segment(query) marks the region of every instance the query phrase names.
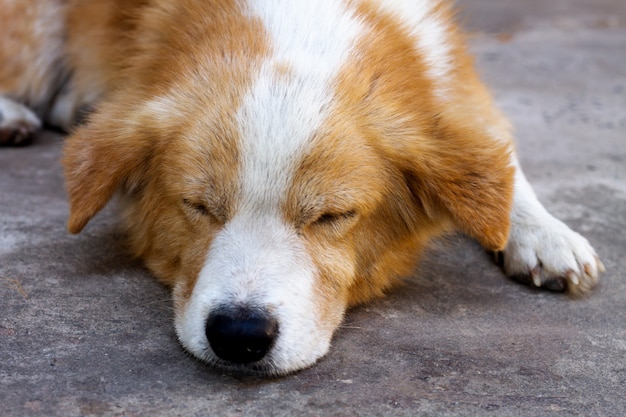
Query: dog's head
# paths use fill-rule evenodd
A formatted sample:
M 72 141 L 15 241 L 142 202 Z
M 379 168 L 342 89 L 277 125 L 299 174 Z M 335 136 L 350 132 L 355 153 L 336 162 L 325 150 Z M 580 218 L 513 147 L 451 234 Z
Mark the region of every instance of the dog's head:
M 190 353 L 211 363 L 268 373 L 285 373 L 311 365 L 328 350 L 331 337 L 347 308 L 382 293 L 397 278 L 410 273 L 421 250 L 432 237 L 452 228 L 460 229 L 490 249 L 502 249 L 507 239 L 512 182 L 507 144 L 493 139 L 474 116 L 479 111 L 466 102 L 440 98 L 445 89 L 434 77 L 428 54 L 415 48 L 414 38 L 389 14 L 364 8 L 347 11 L 331 1 L 301 3 L 297 8 L 241 7 L 237 1 L 219 8 L 188 0 L 184 6 L 170 5 L 171 10 L 147 9 L 138 26 L 134 54 L 117 90 L 111 93 L 89 120 L 67 140 L 64 159 L 71 210 L 68 229 L 76 234 L 120 189 L 132 248 L 161 280 L 174 289 L 177 335 Z M 465 62 L 453 70 L 461 73 Z

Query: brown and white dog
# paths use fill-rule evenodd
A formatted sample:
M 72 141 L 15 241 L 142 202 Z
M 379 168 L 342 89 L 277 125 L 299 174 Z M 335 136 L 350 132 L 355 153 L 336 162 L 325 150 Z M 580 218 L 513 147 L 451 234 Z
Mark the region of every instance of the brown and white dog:
M 69 129 L 87 106 L 95 110 L 67 139 L 63 160 L 71 208 L 68 230 L 76 234 L 117 192 L 120 196 L 132 249 L 158 278 L 174 290 L 176 331 L 184 347 L 199 358 L 215 365 L 269 374 L 283 374 L 309 366 L 324 354 L 347 308 L 381 294 L 398 279 L 411 273 L 420 254 L 432 238 L 459 229 L 490 250 L 503 252 L 504 271 L 538 287 L 583 292 L 593 287 L 603 267 L 588 241 L 549 214 L 538 201 L 518 165 L 508 124 L 475 73 L 447 1 L 433 0 L 0 0 L 0 141 L 17 143 L 28 138 L 43 122 Z

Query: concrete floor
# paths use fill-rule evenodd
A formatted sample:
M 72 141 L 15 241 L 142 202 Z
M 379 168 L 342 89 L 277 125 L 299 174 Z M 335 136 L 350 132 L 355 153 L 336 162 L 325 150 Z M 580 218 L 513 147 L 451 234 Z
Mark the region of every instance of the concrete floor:
M 455 237 L 437 245 L 414 276 L 388 297 L 351 312 L 335 338 L 330 354 L 315 366 L 290 377 L 271 380 L 240 378 L 220 373 L 190 358 L 179 346 L 174 333 L 169 295 L 140 265 L 126 257 L 111 208 L 97 217 L 79 237 L 65 233 L 67 209 L 58 161 L 63 138 L 53 133 L 43 133 L 32 147 L 0 150 L 0 415 L 5 416 L 339 416 L 626 416 L 626 3 L 622 0 L 463 0 L 463 22 L 473 34 L 472 43 L 481 70 L 500 103 L 516 125 L 520 155 L 527 174 L 547 207 L 572 227 L 588 236 L 608 268 L 597 291 L 582 299 L 535 291 L 506 279 L 475 242 Z

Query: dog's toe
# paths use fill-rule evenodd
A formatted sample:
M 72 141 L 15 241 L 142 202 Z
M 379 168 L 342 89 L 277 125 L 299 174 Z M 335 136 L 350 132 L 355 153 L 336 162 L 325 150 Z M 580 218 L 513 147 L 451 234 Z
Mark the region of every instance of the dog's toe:
M 543 272 L 540 266 L 538 265 L 527 273 L 518 273 L 510 275 L 511 279 L 522 284 L 535 287 L 554 292 L 565 292 L 568 288 L 568 279 L 563 276 L 544 276 Z
M 531 225 L 517 224 L 512 232 L 506 248 L 499 256 L 500 263 L 508 276 L 521 283 L 546 290 L 560 292 L 566 291 L 576 294 L 581 294 L 587 292 L 597 284 L 600 273 L 605 271 L 604 266 L 587 240 L 561 222 L 550 216 L 540 225 L 535 224 Z

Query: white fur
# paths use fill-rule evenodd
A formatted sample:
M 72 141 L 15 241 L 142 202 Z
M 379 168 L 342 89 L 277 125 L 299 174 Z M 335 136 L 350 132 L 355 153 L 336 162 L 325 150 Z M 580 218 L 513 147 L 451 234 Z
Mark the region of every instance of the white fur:
M 262 201 L 274 205 L 282 200 L 291 181 L 291 175 L 309 145 L 314 133 L 323 122 L 330 109 L 333 96 L 333 80 L 348 57 L 357 37 L 363 30 L 362 24 L 347 12 L 340 0 L 300 1 L 287 0 L 277 1 L 259 0 L 250 5 L 250 13 L 262 20 L 271 40 L 272 56 L 263 65 L 253 87 L 247 96 L 238 114 L 238 119 L 242 134 L 243 174 L 243 206 L 258 206 Z M 283 75 L 275 71 L 277 67 L 288 68 L 289 72 Z
M 340 0 L 323 0 L 312 2 L 263 0 L 249 3 L 247 12 L 263 22 L 271 43 L 271 55 L 260 67 L 252 85 L 236 115 L 241 138 L 240 195 L 235 215 L 214 240 L 188 304 L 177 312 L 176 326 L 179 337 L 184 346 L 196 356 L 213 362 L 218 360 L 211 350 L 205 335 L 206 320 L 213 310 L 222 306 L 264 308 L 279 321 L 279 337 L 271 352 L 257 366 L 281 373 L 302 368 L 313 363 L 328 350 L 333 329 L 339 324 L 345 306 L 335 305 L 336 310 L 321 323 L 315 266 L 296 230 L 283 220 L 281 208 L 299 163 L 310 147 L 312 137 L 332 110 L 334 77 L 348 59 L 354 44 L 367 28 L 347 11 Z M 602 267 L 587 241 L 548 213 L 537 199 L 514 157 L 513 162 L 517 170 L 511 233 L 505 252 L 505 267 L 509 274 L 526 274 L 540 267 L 540 279 L 567 276 L 570 285 L 589 285 Z M 450 47 L 446 40 L 446 27 L 433 10 L 435 2 L 426 0 L 404 1 L 380 2 L 381 9 L 401 20 L 416 40 L 416 47 L 426 54 L 430 76 L 440 81 L 439 94 L 445 94 L 445 79 L 452 67 Z M 150 105 L 162 110 L 164 103 L 156 100 Z M 497 131 L 495 141 L 504 133 Z
M 13 86 L 10 92 L 0 92 L 8 93 L 18 101 L 28 106 L 37 117 L 48 124 L 68 130 L 72 127 L 77 108 L 82 104 L 79 100 L 78 93 L 71 84 L 71 72 L 67 66 L 67 29 L 66 25 L 67 3 L 62 1 L 44 1 L 32 6 L 28 17 L 32 19 L 32 41 L 23 44 L 18 55 L 14 57 L 15 62 L 29 63 L 24 72 Z M 5 39 L 4 42 L 12 42 Z
M 37 7 L 36 15 L 37 22 L 34 26 L 36 31 L 35 36 L 46 41 L 39 44 L 39 49 L 34 53 L 25 47 L 22 53 L 29 58 L 20 57 L 16 60 L 26 61 L 34 55 L 37 59 L 31 64 L 16 91 L 11 92 L 14 96 L 19 97 L 20 101 L 29 105 L 42 119 L 47 120 L 47 114 L 52 101 L 64 72 L 66 31 L 65 22 L 66 6 L 61 2 L 47 2 Z M 34 89 L 32 85 L 33 81 L 43 88 Z M 63 120 L 70 118 L 68 115 L 64 115 Z M 68 127 L 68 124 L 59 127 Z
M 352 17 L 338 0 L 302 1 L 252 1 L 247 12 L 262 20 L 270 38 L 272 54 L 263 64 L 237 115 L 241 138 L 241 193 L 236 214 L 214 240 L 186 310 L 176 321 L 180 339 L 192 353 L 210 360 L 215 360 L 204 335 L 204 327 L 208 316 L 213 309 L 225 305 L 262 307 L 270 311 L 279 324 L 279 337 L 270 353 L 259 365 L 272 366 L 277 372 L 286 372 L 310 365 L 328 350 L 333 329 L 340 323 L 345 306 L 337 305 L 328 322 L 320 323 L 319 295 L 315 289 L 317 272 L 302 240 L 291 225 L 287 225 L 282 218 L 281 207 L 301 158 L 305 155 L 315 131 L 323 123 L 332 104 L 334 78 L 348 57 L 357 37 L 362 31 L 361 23 Z M 289 68 L 286 73 L 276 68 Z
M 5 130 L 17 129 L 19 127 L 25 128 L 31 131 L 35 131 L 41 127 L 41 123 L 38 117 L 27 107 L 10 99 L 0 95 L 0 129 Z
M 66 68 L 66 46 L 65 7 L 62 3 L 53 2 L 54 6 L 44 7 L 45 12 L 39 18 L 35 27 L 41 37 L 46 39 L 40 52 L 36 55 L 38 59 L 31 65 L 38 73 L 37 78 L 47 81 L 41 84 L 49 86 L 49 89 L 36 92 L 30 90 L 30 96 L 27 100 L 36 108 L 46 123 L 68 130 L 73 126 L 76 111 L 80 105 L 77 95 L 79 93 L 70 85 L 60 85 L 64 83 L 71 83 L 71 77 Z M 34 96 L 37 92 L 41 96 Z
M 531 275 L 534 286 L 540 286 L 548 280 L 559 277 L 566 278 L 569 286 L 587 289 L 594 285 L 604 268 L 594 250 L 585 238 L 551 215 L 538 200 L 530 185 L 526 179 L 516 159 L 512 162 L 516 168 L 513 208 L 511 214 L 511 228 L 508 242 L 504 252 L 504 267 L 507 275 Z
M 396 21 L 401 22 L 405 29 L 415 41 L 415 47 L 425 58 L 428 74 L 438 87 L 437 91 L 440 97 L 444 97 L 447 90 L 445 86 L 448 75 L 453 68 L 453 59 L 451 47 L 448 37 L 449 24 L 437 14 L 436 7 L 442 1 L 436 0 L 388 0 L 378 2 L 381 11 L 394 17 Z
M 205 335 L 205 323 L 210 313 L 219 306 L 265 308 L 279 323 L 279 337 L 271 352 L 259 366 L 270 366 L 282 372 L 299 369 L 311 364 L 328 350 L 333 327 L 320 328 L 318 320 L 321 314 L 315 295 L 316 272 L 304 245 L 294 231 L 273 217 L 259 217 L 252 215 L 241 215 L 232 221 L 216 236 L 188 305 L 184 313 L 176 317 L 176 327 L 180 339 L 187 349 L 199 357 L 209 361 L 217 360 L 209 348 Z M 338 311 L 335 327 L 339 322 L 342 313 Z

